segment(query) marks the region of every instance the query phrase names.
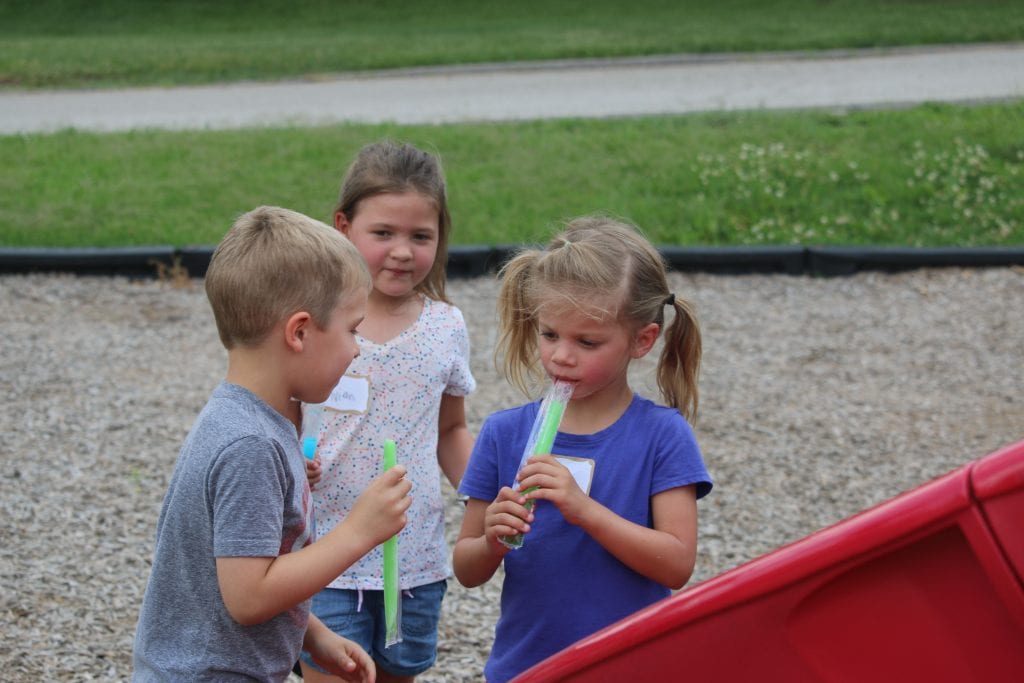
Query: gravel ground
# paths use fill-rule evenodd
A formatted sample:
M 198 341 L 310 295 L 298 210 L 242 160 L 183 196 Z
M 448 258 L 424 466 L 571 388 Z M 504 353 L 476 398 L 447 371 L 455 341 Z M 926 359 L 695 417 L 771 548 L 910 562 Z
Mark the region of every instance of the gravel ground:
M 840 279 L 778 276 L 673 275 L 673 289 L 697 303 L 705 339 L 701 411 L 696 431 L 717 488 L 700 505 L 700 541 L 696 583 L 900 493 L 1024 436 L 1024 316 L 1024 269 L 940 269 L 898 274 L 867 273 Z M 125 680 L 129 675 L 132 635 L 147 575 L 158 508 L 181 440 L 223 371 L 225 361 L 201 287 L 114 278 L 34 275 L 0 277 L 0 378 L 5 395 L 0 452 L 0 606 L 0 678 L 9 681 Z M 479 681 L 497 611 L 498 581 L 467 591 L 453 582 L 445 606 L 438 665 L 419 679 L 425 682 Z M 467 402 L 471 429 L 477 429 L 488 412 L 523 401 L 493 370 L 495 281 L 485 279 L 452 281 L 451 292 L 469 320 L 479 389 Z M 648 394 L 647 363 L 637 366 L 637 389 Z M 452 499 L 449 533 L 454 538 L 460 510 Z

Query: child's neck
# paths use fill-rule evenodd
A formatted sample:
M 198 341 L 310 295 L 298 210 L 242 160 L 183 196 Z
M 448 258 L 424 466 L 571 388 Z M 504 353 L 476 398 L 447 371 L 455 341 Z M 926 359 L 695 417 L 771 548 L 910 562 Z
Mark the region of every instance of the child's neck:
M 414 292 L 407 297 L 399 298 L 389 297 L 374 290 L 368 299 L 366 315 L 357 331 L 363 338 L 376 343 L 385 343 L 396 337 L 414 324 L 421 313 L 424 304 L 421 294 Z
M 228 352 L 228 368 L 225 378 L 227 382 L 240 386 L 250 391 L 266 403 L 273 409 L 298 427 L 299 412 L 297 408 L 298 404 L 292 400 L 290 391 L 281 379 L 267 371 L 268 367 L 273 367 L 277 364 L 268 364 L 266 355 L 249 349 L 237 348 Z
M 613 388 L 609 388 L 595 394 L 578 399 L 573 398 L 567 406 L 560 427 L 560 431 L 573 434 L 593 434 L 608 428 L 620 419 L 633 401 L 634 394 L 628 384 L 624 383 Z

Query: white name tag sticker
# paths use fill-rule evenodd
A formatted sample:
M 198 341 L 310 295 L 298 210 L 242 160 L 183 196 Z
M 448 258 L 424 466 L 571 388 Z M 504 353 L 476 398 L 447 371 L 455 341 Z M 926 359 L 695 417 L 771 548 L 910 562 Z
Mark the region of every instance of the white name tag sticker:
M 580 489 L 588 496 L 589 492 L 592 483 L 595 466 L 595 461 L 591 459 L 566 456 L 555 455 L 556 460 L 569 470 Z
M 366 413 L 369 407 L 370 387 L 370 381 L 368 376 L 354 375 L 344 375 L 327 400 L 323 402 L 325 406 L 339 412 L 361 414 Z

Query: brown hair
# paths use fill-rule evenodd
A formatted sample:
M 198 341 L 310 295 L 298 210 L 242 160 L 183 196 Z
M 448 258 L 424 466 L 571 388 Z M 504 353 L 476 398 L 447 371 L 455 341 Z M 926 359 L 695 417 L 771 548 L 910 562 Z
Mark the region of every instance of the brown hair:
M 603 216 L 587 216 L 572 220 L 544 249 L 526 249 L 517 253 L 501 270 L 502 282 L 498 301 L 500 334 L 496 355 L 507 378 L 528 395 L 530 385 L 542 379 L 537 342 L 539 309 L 548 305 L 568 305 L 603 319 L 611 319 L 637 330 L 653 321 L 665 331 L 664 344 L 657 366 L 657 383 L 665 402 L 693 420 L 698 406 L 698 378 L 701 353 L 701 336 L 694 309 L 688 301 L 669 292 L 666 266 L 660 254 L 634 225 Z M 674 321 L 665 327 L 665 304 L 670 304 L 675 313 Z
M 262 342 L 279 321 L 300 310 L 308 311 L 319 328 L 325 329 L 340 299 L 362 288 L 368 290 L 372 284 L 365 262 L 355 247 L 333 228 L 297 212 L 277 207 L 261 206 L 239 217 L 214 251 L 205 279 L 205 289 L 213 311 L 220 339 L 227 350 L 239 345 L 251 346 Z
M 432 299 L 448 302 L 445 288 L 451 220 L 447 202 L 445 178 L 438 158 L 409 144 L 386 140 L 364 146 L 345 174 L 333 215 L 343 214 L 349 222 L 353 222 L 362 200 L 381 194 L 414 191 L 429 199 L 436 207 L 438 215 L 438 236 L 437 251 L 432 269 L 416 289 Z

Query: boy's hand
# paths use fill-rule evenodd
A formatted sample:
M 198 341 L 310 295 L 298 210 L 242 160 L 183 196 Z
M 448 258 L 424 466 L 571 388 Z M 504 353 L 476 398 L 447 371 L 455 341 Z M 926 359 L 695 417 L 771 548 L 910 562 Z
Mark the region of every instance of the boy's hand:
M 354 683 L 375 683 L 375 665 L 372 659 L 358 644 L 325 629 L 324 633 L 318 635 L 316 641 L 312 643 L 308 650 L 317 665 L 346 681 Z
M 516 491 L 509 487 L 503 487 L 499 492 L 498 497 L 486 508 L 484 522 L 484 534 L 492 548 L 497 548 L 507 552 L 507 548 L 499 539 L 506 536 L 513 536 L 520 533 L 528 533 L 530 529 L 529 523 L 535 520 L 533 513 L 525 507 L 526 498 L 521 491 Z
M 406 513 L 412 501 L 409 495 L 412 485 L 405 477 L 406 469 L 403 465 L 396 465 L 373 480 L 363 493 L 356 500 L 345 521 L 352 524 L 368 536 L 374 546 L 379 544 L 398 533 L 406 524 Z
M 555 504 L 569 523 L 579 524 L 585 507 L 592 501 L 579 487 L 569 470 L 553 456 L 549 454 L 543 455 L 531 456 L 518 475 L 520 490 L 525 491 L 534 487 L 535 489 L 525 494 L 528 500 L 546 500 Z
M 306 459 L 305 462 L 306 474 L 310 489 L 314 489 L 316 484 L 320 481 L 322 474 L 322 468 L 319 454 L 316 454 L 313 459 Z

